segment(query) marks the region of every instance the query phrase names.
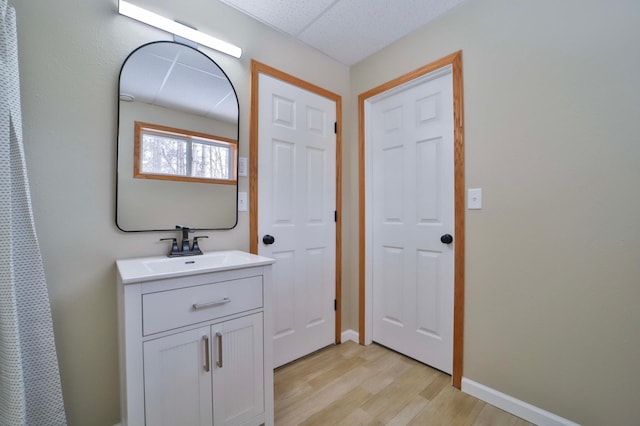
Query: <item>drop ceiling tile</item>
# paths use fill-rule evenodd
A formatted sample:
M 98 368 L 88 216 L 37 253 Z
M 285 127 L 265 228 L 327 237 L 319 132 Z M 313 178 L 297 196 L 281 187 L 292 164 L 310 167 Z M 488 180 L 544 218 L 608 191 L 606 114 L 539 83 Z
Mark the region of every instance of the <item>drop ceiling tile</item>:
M 400 1 L 382 0 L 341 0 L 320 17 L 309 27 L 300 34 L 299 39 L 347 65 L 352 65 L 421 27 L 438 17 L 448 10 L 456 6 L 464 0 L 404 0 Z
M 220 0 L 224 3 L 235 8 L 248 15 L 266 24 L 291 35 L 296 36 L 333 4 L 337 0 L 224 0 Z
M 216 110 L 216 106 L 229 94 L 229 85 L 227 80 L 222 80 L 208 72 L 193 67 L 176 64 L 166 79 L 158 94 L 157 104 L 169 108 L 183 110 L 204 115 Z
M 121 73 L 120 82 L 120 93 L 134 96 L 135 99 L 142 102 L 153 103 L 163 82 L 171 68 L 171 61 L 153 54 L 148 54 L 144 53 L 131 56 L 125 64 Z

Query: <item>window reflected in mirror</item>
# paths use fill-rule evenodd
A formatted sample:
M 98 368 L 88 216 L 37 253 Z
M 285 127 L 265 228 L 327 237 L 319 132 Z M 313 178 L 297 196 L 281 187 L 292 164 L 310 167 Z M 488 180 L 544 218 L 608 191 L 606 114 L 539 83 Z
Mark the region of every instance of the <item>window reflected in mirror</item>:
M 237 149 L 237 141 L 223 137 L 164 126 L 135 121 L 134 148 L 134 177 L 139 178 L 225 184 L 236 185 L 236 166 L 235 161 Z

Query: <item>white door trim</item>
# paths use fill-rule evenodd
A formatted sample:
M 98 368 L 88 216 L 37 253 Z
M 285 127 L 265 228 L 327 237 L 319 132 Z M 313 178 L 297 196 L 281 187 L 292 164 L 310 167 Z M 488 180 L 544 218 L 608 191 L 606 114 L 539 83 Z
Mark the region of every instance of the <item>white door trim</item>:
M 267 75 L 334 101 L 336 105 L 336 205 L 337 218 L 336 223 L 335 295 L 336 299 L 335 324 L 335 343 L 341 343 L 341 290 L 342 258 L 342 188 L 341 184 L 342 176 L 341 158 L 342 154 L 342 97 L 337 94 L 264 64 L 252 59 L 251 64 L 251 104 L 250 127 L 250 168 L 249 172 L 250 182 L 250 253 L 258 254 L 258 156 L 259 74 Z
M 453 370 L 452 378 L 454 387 L 461 388 L 462 372 L 464 301 L 464 142 L 462 112 L 462 52 L 458 51 L 446 57 L 413 71 L 359 95 L 358 100 L 359 141 L 360 221 L 359 228 L 360 238 L 359 268 L 360 290 L 359 335 L 361 344 L 368 344 L 372 342 L 373 315 L 372 284 L 372 213 L 370 208 L 372 195 L 371 188 L 367 183 L 371 181 L 371 144 L 367 142 L 367 127 L 366 118 L 371 112 L 372 104 L 379 95 L 391 93 L 395 89 L 420 79 L 450 65 L 453 74 L 454 122 L 454 204 L 455 229 L 456 243 L 455 247 L 454 296 L 454 325 Z

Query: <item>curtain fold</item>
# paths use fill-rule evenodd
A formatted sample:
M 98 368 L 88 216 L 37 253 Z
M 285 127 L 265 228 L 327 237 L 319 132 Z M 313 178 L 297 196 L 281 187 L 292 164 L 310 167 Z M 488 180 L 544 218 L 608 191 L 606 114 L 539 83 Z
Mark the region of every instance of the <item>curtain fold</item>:
M 41 254 L 35 230 L 23 147 L 15 9 L 5 0 L 0 0 L 0 425 L 14 426 L 29 425 L 66 425 L 66 418 L 64 409 L 48 294 Z

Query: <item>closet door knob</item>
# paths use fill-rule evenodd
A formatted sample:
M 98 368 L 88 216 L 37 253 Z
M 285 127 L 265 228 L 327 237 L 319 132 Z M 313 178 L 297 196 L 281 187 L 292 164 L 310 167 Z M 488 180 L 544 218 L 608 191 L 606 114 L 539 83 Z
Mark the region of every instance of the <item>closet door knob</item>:
M 264 235 L 262 240 L 265 245 L 270 245 L 274 243 L 275 242 L 275 238 L 273 236 L 266 234 L 268 235 Z
M 447 244 L 451 244 L 453 241 L 453 237 L 449 234 L 443 234 L 440 239 L 442 243 Z

